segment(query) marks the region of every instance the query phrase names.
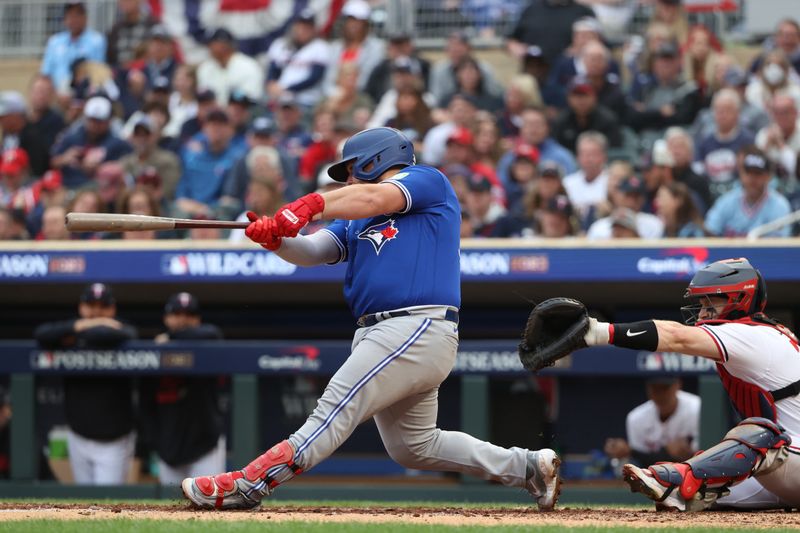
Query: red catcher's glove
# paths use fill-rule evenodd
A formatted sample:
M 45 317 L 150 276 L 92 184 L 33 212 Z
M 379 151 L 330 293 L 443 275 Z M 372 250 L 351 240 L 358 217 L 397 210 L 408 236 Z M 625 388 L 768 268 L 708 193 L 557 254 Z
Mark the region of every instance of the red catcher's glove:
M 295 237 L 303 227 L 304 227 L 312 220 L 314 216 L 323 212 L 325 206 L 325 202 L 322 196 L 316 192 L 300 197 L 300 198 L 280 208 L 277 212 L 274 218 L 277 224 L 278 230 L 278 234 L 283 237 Z
M 276 221 L 272 218 L 265 216 L 259 218 L 253 211 L 248 211 L 246 215 L 251 224 L 246 228 L 245 233 L 246 236 L 266 249 L 271 251 L 275 251 L 281 246 L 282 238 L 278 234 Z

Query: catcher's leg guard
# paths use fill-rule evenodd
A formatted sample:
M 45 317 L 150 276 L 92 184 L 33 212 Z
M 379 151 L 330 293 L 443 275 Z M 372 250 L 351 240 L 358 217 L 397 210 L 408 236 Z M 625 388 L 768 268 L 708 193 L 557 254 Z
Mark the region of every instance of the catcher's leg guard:
M 182 486 L 184 494 L 196 507 L 207 509 L 251 509 L 259 505 L 264 495 L 269 495 L 278 482 L 267 475 L 268 470 L 279 465 L 286 465 L 296 474 L 302 473 L 302 469 L 294 463 L 294 449 L 289 441 L 285 440 L 279 443 L 250 463 L 242 470 L 215 475 L 183 479 Z
M 692 511 L 705 509 L 727 492 L 728 487 L 755 474 L 768 472 L 780 465 L 786 458 L 785 446 L 791 441 L 782 428 L 767 418 L 747 418 L 728 432 L 722 442 L 682 463 L 660 463 L 643 470 L 631 464 L 623 467 L 623 477 L 634 492 L 641 492 L 664 508 Z

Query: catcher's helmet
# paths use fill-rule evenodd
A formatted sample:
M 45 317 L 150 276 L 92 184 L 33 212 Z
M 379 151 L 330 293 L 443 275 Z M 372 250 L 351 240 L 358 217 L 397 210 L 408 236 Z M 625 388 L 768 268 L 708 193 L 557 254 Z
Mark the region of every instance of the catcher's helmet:
M 727 296 L 727 303 L 723 309 L 715 318 L 720 319 L 733 320 L 763 312 L 767 302 L 766 283 L 758 270 L 754 268 L 746 258 L 738 258 L 718 261 L 706 266 L 698 271 L 692 279 L 685 293 L 684 298 L 698 299 L 703 296 Z M 694 304 L 682 307 L 685 322 L 690 325 L 696 324 L 702 305 L 699 301 Z
M 328 170 L 328 175 L 337 182 L 346 182 L 348 178 L 347 164 L 353 162 L 353 176 L 362 181 L 374 181 L 390 168 L 415 165 L 414 146 L 405 135 L 398 130 L 387 127 L 380 127 L 362 131 L 347 139 L 343 148 L 342 160 L 331 166 Z M 365 171 L 364 169 L 372 163 L 372 167 Z

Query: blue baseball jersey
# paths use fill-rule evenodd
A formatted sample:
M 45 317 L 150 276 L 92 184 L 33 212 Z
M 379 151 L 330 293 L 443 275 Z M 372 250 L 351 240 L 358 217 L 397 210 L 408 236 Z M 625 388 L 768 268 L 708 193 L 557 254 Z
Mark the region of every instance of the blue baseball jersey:
M 460 306 L 460 263 L 459 256 L 461 216 L 459 202 L 447 178 L 436 168 L 416 165 L 405 168 L 394 176 L 374 186 L 397 186 L 406 198 L 406 208 L 401 212 L 352 221 L 337 220 L 323 230 L 331 233 L 340 251 L 339 262 L 347 261 L 348 265 L 344 286 L 344 295 L 355 316 L 419 305 L 437 305 Z

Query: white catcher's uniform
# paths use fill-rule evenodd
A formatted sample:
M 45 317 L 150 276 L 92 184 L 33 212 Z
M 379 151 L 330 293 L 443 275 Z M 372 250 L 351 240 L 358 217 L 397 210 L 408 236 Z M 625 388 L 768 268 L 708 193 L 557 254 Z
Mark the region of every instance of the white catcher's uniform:
M 800 379 L 800 348 L 795 341 L 772 326 L 756 323 L 729 322 L 719 324 L 698 326 L 712 336 L 723 359 L 720 365 L 734 377 L 768 391 L 778 390 Z M 789 459 L 779 468 L 768 474 L 751 478 L 731 488 L 730 496 L 719 499 L 717 503 L 746 508 L 782 507 L 788 505 L 800 506 L 800 394 L 775 402 L 778 423 L 793 440 L 789 448 Z M 752 416 L 747 413 L 740 413 L 744 416 Z

